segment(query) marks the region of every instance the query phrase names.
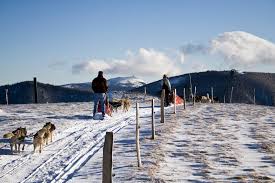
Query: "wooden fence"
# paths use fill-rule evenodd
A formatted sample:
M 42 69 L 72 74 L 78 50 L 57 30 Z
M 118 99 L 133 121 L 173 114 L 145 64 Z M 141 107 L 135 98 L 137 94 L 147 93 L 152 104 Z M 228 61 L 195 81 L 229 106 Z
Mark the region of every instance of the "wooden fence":
M 107 132 L 105 137 L 105 141 L 103 151 L 103 165 L 102 182 L 107 183 L 113 182 L 112 181 L 113 174 L 112 171 L 112 166 L 113 168 L 112 162 L 113 140 L 113 133 L 111 132 Z M 140 124 L 139 103 L 136 103 L 136 147 L 137 163 L 137 167 L 142 167 L 142 160 L 141 155 L 142 153 L 140 149 Z M 154 140 L 156 139 L 155 124 L 155 99 L 145 100 L 145 98 L 144 98 L 143 102 L 149 102 L 150 100 L 151 106 L 151 139 Z M 165 90 L 162 90 L 160 101 L 160 123 L 165 123 Z M 174 106 L 173 107 L 173 114 L 177 114 L 176 100 L 177 92 L 175 88 L 173 91 Z M 192 94 L 192 105 L 189 106 L 195 106 L 196 100 L 197 91 L 197 87 L 195 85 L 194 88 L 194 94 Z M 186 107 L 186 88 L 184 88 L 183 91 L 183 108 L 185 111 Z M 211 99 L 208 95 L 209 100 L 210 99 L 211 103 L 214 103 L 214 87 L 210 87 L 211 95 Z M 229 102 L 232 103 L 233 97 L 234 88 L 232 87 L 231 89 Z M 256 92 L 254 88 L 253 95 L 253 103 L 256 104 Z M 144 93 L 144 97 L 148 96 L 145 89 Z M 225 98 L 226 96 L 224 94 L 224 101 L 223 101 L 225 104 Z

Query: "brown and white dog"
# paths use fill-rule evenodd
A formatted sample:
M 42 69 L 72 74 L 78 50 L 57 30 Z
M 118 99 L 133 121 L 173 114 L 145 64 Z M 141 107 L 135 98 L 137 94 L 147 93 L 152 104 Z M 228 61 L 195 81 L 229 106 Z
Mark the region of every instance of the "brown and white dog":
M 131 103 L 130 105 L 130 99 L 126 98 L 124 99 L 122 99 L 123 112 L 127 112 L 130 108 Z
M 52 138 L 53 132 L 56 128 L 55 125 L 50 122 L 47 122 L 43 127 L 42 129 L 41 129 L 34 135 L 33 140 L 34 152 L 35 152 L 37 147 L 39 147 L 39 151 L 41 154 L 42 149 L 44 144 L 48 145 L 49 137 L 52 143 Z
M 10 138 L 10 143 L 11 153 L 13 154 L 15 152 L 20 152 L 20 145 L 23 144 L 23 146 L 22 150 L 24 150 L 25 144 L 25 137 L 27 136 L 27 132 L 26 128 L 22 128 L 20 127 L 13 131 L 14 132 L 8 133 L 3 135 L 4 138 Z M 14 150 L 13 148 L 14 146 Z
M 35 152 L 37 147 L 39 146 L 39 152 L 41 153 L 44 142 L 44 138 L 37 133 L 36 133 L 33 138 L 33 140 L 34 152 Z
M 51 143 L 52 142 L 53 132 L 56 128 L 55 125 L 50 122 L 47 122 L 43 127 L 43 128 L 47 128 L 49 133 L 44 134 L 49 136 L 47 137 L 50 138 Z M 46 145 L 48 143 L 47 141 Z

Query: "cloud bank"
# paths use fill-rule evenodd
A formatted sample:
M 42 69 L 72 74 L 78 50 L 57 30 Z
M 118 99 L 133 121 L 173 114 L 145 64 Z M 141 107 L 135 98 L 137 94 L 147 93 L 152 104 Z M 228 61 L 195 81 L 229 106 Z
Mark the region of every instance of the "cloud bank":
M 165 73 L 171 75 L 176 75 L 182 72 L 180 68 L 177 64 L 183 62 L 182 58 L 179 60 L 175 60 L 171 58 L 166 54 L 162 52 L 151 49 L 140 48 L 137 53 L 128 51 L 125 59 L 103 59 L 101 60 L 93 59 L 89 61 L 80 63 L 72 66 L 72 70 L 75 75 L 83 71 L 86 71 L 92 73 L 96 73 L 101 70 L 109 74 L 126 75 L 130 75 L 128 74 L 139 76 L 145 76 L 158 77 Z
M 181 50 L 184 55 L 189 55 L 202 54 L 206 55 L 211 56 L 217 55 L 222 56 L 223 59 L 221 63 L 223 66 L 233 68 L 242 68 L 246 69 L 254 66 L 258 64 L 275 64 L 275 44 L 266 40 L 249 33 L 241 31 L 234 31 L 232 32 L 225 32 L 214 39 L 210 40 L 209 44 L 205 45 L 201 44 L 195 44 L 191 43 L 181 46 Z
M 218 66 L 220 69 L 224 68 L 248 69 L 253 67 L 258 64 L 275 64 L 275 44 L 251 34 L 246 32 L 238 31 L 231 32 L 226 32 L 211 40 L 208 45 L 190 43 L 183 46 L 178 49 L 169 49 L 164 52 L 158 51 L 154 49 L 141 48 L 135 52 L 128 51 L 123 59 L 117 59 L 113 58 L 109 59 L 93 59 L 73 65 L 72 70 L 74 74 L 78 74 L 84 71 L 92 74 L 96 74 L 100 70 L 112 75 L 117 75 L 122 76 L 135 75 L 144 78 L 144 77 L 151 78 L 159 78 L 164 73 L 170 76 L 181 74 L 185 71 L 193 71 L 195 72 L 207 70 L 209 68 Z M 207 56 L 213 56 L 220 55 L 223 59 L 213 57 L 208 64 L 207 60 L 201 57 L 188 57 L 198 53 Z M 197 59 L 202 61 L 198 62 L 197 63 Z M 188 59 L 185 58 L 187 55 Z
M 210 44 L 210 54 L 218 54 L 222 55 L 229 64 L 235 66 L 249 66 L 257 64 L 275 64 L 275 45 L 272 43 L 249 33 L 238 31 L 233 32 L 226 32 L 220 35 L 215 39 L 212 40 Z

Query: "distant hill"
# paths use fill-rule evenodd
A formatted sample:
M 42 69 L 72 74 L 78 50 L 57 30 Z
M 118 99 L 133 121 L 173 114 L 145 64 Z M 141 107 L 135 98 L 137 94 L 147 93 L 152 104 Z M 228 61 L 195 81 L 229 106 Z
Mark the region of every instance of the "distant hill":
M 127 91 L 132 89 L 137 88 L 146 84 L 143 80 L 140 79 L 135 77 L 136 76 L 132 76 L 130 77 L 120 77 L 109 79 L 108 82 L 110 91 Z
M 87 91 L 83 91 L 56 86 L 48 84 L 38 83 L 37 82 L 38 92 L 38 102 L 41 103 L 45 103 L 50 102 L 48 103 L 65 102 L 78 102 L 91 101 L 93 96 L 92 92 Z M 22 104 L 33 103 L 34 101 L 34 97 L 33 81 L 24 81 L 26 82 L 22 82 L 11 85 L 8 85 L 0 86 L 0 104 L 6 104 L 5 89 L 9 89 L 8 96 L 10 105 L 11 104 Z
M 132 77 L 121 77 L 113 78 L 108 80 L 109 90 L 112 91 L 127 91 L 144 85 L 145 83 L 143 80 L 139 79 L 134 76 L 130 76 Z M 74 83 L 70 84 L 62 85 L 63 87 L 77 89 L 87 91 L 91 91 L 91 82 L 86 82 L 84 83 Z
M 60 86 L 56 86 L 48 84 L 39 83 L 37 84 L 38 88 L 38 102 L 41 103 L 74 102 L 79 102 L 92 101 L 93 95 L 91 88 L 91 82 L 81 83 L 71 84 Z M 23 82 L 17 83 L 16 84 L 0 86 L 0 104 L 6 104 L 5 89 L 9 89 L 8 96 L 10 104 L 26 104 L 34 102 L 34 96 L 33 81 L 27 81 Z M 133 76 L 131 77 L 121 77 L 115 78 L 108 80 L 110 91 L 126 91 L 146 84 L 141 80 Z
M 81 90 L 84 91 L 91 91 L 91 82 L 86 82 L 82 83 L 73 83 L 62 85 L 60 86 L 66 88 Z
M 195 85 L 197 90 L 197 95 L 206 95 L 207 93 L 211 94 L 211 87 L 215 88 L 214 89 L 214 96 L 218 98 L 219 102 L 223 102 L 225 95 L 225 101 L 229 103 L 231 90 L 233 86 L 233 91 L 232 102 L 239 103 L 253 103 L 254 89 L 255 87 L 256 99 L 256 103 L 258 104 L 274 106 L 275 104 L 275 73 L 269 73 L 247 72 L 240 73 L 235 70 L 229 71 L 211 71 L 195 73 L 190 73 L 192 83 L 192 87 L 193 93 Z M 190 81 L 189 74 L 185 74 L 169 78 L 173 89 L 176 88 L 178 95 L 183 96 L 183 88 L 186 88 L 186 96 L 190 96 Z M 160 95 L 161 85 L 161 80 L 142 86 L 136 89 L 130 91 L 137 92 L 143 92 L 146 86 L 147 93 L 153 95 Z
M 196 73 L 190 73 L 193 93 L 195 85 L 197 90 L 197 95 L 206 95 L 206 93 L 211 93 L 211 87 L 214 87 L 214 96 L 218 98 L 219 102 L 223 102 L 225 95 L 225 101 L 229 103 L 231 88 L 233 87 L 232 103 L 253 103 L 254 88 L 255 88 L 256 98 L 256 104 L 275 106 L 275 73 L 239 72 L 233 70 L 231 71 L 211 71 Z M 90 82 L 89 85 L 89 90 L 80 90 L 73 87 L 69 88 L 59 86 L 55 86 L 48 84 L 38 83 L 38 102 L 40 103 L 73 102 L 77 102 L 92 101 L 93 95 L 90 89 Z M 17 84 L 0 86 L 0 104 L 6 104 L 5 93 L 5 89 L 9 90 L 9 104 L 22 104 L 33 103 L 34 99 L 33 94 L 34 93 L 32 81 L 25 81 Z M 113 91 L 120 90 L 125 91 L 131 88 L 134 88 L 127 92 L 144 92 L 144 87 L 146 87 L 147 93 L 156 96 L 160 96 L 161 84 L 161 80 L 149 84 L 143 85 L 145 83 L 134 77 L 128 77 L 124 78 L 114 78 L 109 80 L 110 90 Z M 183 88 L 186 88 L 186 96 L 190 96 L 190 81 L 189 74 L 185 74 L 170 78 L 172 88 L 176 88 L 178 95 L 183 96 Z M 135 88 L 138 85 L 142 85 L 141 87 Z M 116 86 L 120 86 L 117 89 Z

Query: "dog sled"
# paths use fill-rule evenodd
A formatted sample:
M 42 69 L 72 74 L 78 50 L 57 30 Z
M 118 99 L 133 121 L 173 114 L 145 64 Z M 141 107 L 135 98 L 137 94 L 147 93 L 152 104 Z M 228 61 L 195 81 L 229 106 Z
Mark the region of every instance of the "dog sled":
M 109 115 L 107 116 L 112 116 L 112 113 L 113 109 L 109 102 L 109 96 L 107 95 L 104 102 L 105 108 L 105 114 Z M 102 112 L 101 109 L 101 103 L 99 100 L 97 108 L 97 112 Z
M 184 100 L 180 97 L 177 95 L 176 96 L 176 101 L 175 99 L 176 105 L 183 104 Z M 171 100 L 173 101 L 171 101 L 174 105 L 174 95 L 172 95 Z
M 179 104 L 183 104 L 183 100 L 180 96 L 176 95 L 176 104 L 178 105 Z M 174 100 L 171 102 L 174 103 Z
M 106 99 L 104 103 L 105 107 L 105 112 L 108 116 L 112 116 L 112 107 Z M 102 112 L 101 109 L 101 104 L 99 101 L 98 108 L 97 112 L 98 110 L 98 112 Z

